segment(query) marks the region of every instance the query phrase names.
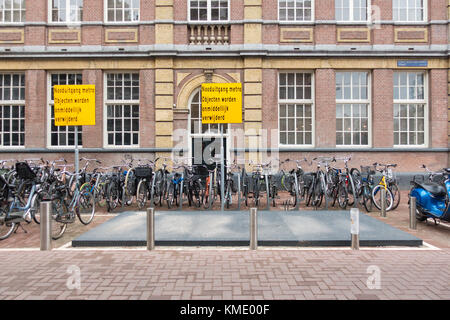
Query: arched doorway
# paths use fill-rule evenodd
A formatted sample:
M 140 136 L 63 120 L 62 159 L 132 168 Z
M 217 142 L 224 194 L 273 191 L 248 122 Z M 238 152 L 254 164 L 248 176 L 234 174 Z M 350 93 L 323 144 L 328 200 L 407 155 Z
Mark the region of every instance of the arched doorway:
M 189 99 L 189 119 L 188 123 L 189 137 L 188 141 L 189 145 L 189 159 L 191 160 L 191 164 L 204 164 L 211 168 L 215 166 L 214 158 L 220 156 L 220 149 L 221 137 L 219 124 L 202 124 L 201 105 L 201 88 L 196 88 Z M 227 143 L 229 136 L 229 124 L 223 124 L 225 160 L 228 159 L 229 149 L 229 144 Z

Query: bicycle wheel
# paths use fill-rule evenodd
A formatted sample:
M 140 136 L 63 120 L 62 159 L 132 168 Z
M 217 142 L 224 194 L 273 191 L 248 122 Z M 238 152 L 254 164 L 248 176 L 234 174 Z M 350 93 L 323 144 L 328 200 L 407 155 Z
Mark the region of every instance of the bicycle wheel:
M 356 194 L 358 197 L 362 195 L 362 177 L 360 172 L 357 168 L 353 168 L 350 170 L 350 174 L 352 178 Z
M 129 171 L 128 169 L 125 179 L 124 186 L 125 194 L 126 196 L 131 198 L 132 197 L 136 194 L 135 174 L 134 169 L 130 169 Z
M 254 181 L 254 189 L 253 196 L 254 198 L 253 203 L 255 207 L 257 207 L 259 206 L 260 188 L 260 183 L 259 178 L 255 178 Z
M 77 215 L 81 223 L 85 225 L 89 224 L 93 220 L 95 213 L 95 192 L 91 192 L 92 187 L 89 185 L 81 189 L 77 205 L 76 204 L 77 210 Z
M 225 193 L 225 204 L 227 209 L 229 209 L 231 204 L 232 198 L 231 200 L 232 194 L 232 183 L 229 179 L 227 182 Z
M 328 186 L 326 182 L 327 178 L 325 174 L 322 174 L 321 177 L 321 181 L 320 179 L 321 185 L 322 199 L 326 200 L 325 201 L 325 208 L 328 209 L 329 204 L 329 200 L 330 194 L 329 196 Z M 320 202 L 319 207 L 321 204 Z
M 381 185 L 377 185 L 372 191 L 372 198 L 373 204 L 378 208 L 376 209 L 381 210 L 381 188 L 385 188 Z M 388 187 L 386 190 L 386 211 L 392 210 L 391 209 L 393 205 L 393 196 L 391 191 Z
M 51 231 L 52 239 L 55 240 L 59 239 L 63 235 L 67 228 L 67 222 L 64 222 L 68 214 L 68 209 L 63 199 L 59 198 L 55 198 L 57 199 L 52 200 L 52 222 Z
M 148 191 L 147 182 L 143 180 L 140 180 L 138 184 L 136 196 L 137 204 L 139 209 L 140 209 L 144 208 L 147 201 L 147 197 Z
M 97 202 L 100 207 L 104 207 L 107 205 L 106 192 L 106 184 L 104 183 L 100 183 L 96 192 L 97 196 L 96 197 Z
M 168 186 L 167 198 L 166 202 L 167 202 L 168 209 L 171 209 L 173 206 L 175 202 L 175 187 L 173 183 L 170 183 L 169 188 Z
M 194 181 L 192 185 L 192 189 L 190 191 L 191 196 L 191 200 L 195 207 L 198 208 L 201 206 L 201 186 L 199 181 Z
M 345 210 L 348 204 L 348 194 L 346 186 L 341 183 L 340 182 L 338 189 L 338 194 L 337 192 L 338 198 L 338 203 L 340 208 Z
M 30 211 L 31 211 L 31 215 L 36 224 L 40 224 L 40 203 L 41 203 L 39 195 L 37 193 L 35 194 L 34 194 L 32 199 Z
M 397 185 L 398 184 L 392 183 L 394 184 L 390 184 L 389 189 L 391 190 L 393 197 L 393 205 L 391 209 L 391 210 L 395 210 L 399 206 L 401 197 L 401 194 L 399 189 Z
M 289 194 L 289 198 L 288 203 L 293 206 L 291 207 L 296 207 L 298 200 L 298 198 L 299 190 L 295 180 L 291 178 L 289 182 L 288 192 Z
M 313 188 L 313 192 L 311 200 L 311 204 L 312 206 L 317 208 L 320 207 L 320 206 L 322 202 L 322 196 L 323 196 L 321 188 L 321 179 L 317 179 Z
M 203 205 L 205 209 L 210 209 L 212 206 L 213 198 L 212 189 L 211 176 L 208 176 L 206 179 L 204 191 L 202 197 Z
M 112 212 L 118 205 L 119 201 L 119 191 L 116 182 L 111 182 L 108 187 L 107 192 L 106 202 L 107 204 L 107 210 L 108 212 Z
M 16 223 L 12 222 L 6 222 L 5 219 L 7 214 L 4 209 L 0 209 L 0 240 L 3 240 L 7 238 L 12 234 L 16 227 Z
M 161 170 L 158 170 L 155 174 L 153 178 L 152 184 L 153 186 L 151 192 L 154 193 L 149 195 L 153 198 L 153 204 L 154 206 L 161 205 L 162 193 L 163 175 Z
M 371 212 L 373 208 L 373 202 L 371 194 L 370 189 L 368 186 L 364 186 L 362 190 L 362 194 L 363 204 L 367 212 Z

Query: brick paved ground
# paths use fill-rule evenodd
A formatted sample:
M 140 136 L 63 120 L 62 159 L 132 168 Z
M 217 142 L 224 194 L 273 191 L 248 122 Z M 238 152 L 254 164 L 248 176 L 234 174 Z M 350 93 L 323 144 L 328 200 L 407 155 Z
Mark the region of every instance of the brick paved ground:
M 342 251 L 259 250 L 251 252 L 247 250 L 158 250 L 152 252 L 142 251 L 83 251 L 77 250 L 45 252 L 34 251 L 20 252 L 0 252 L 0 299 L 238 299 L 432 299 L 450 299 L 450 277 L 448 270 L 450 259 L 450 250 L 430 251 Z M 70 276 L 67 271 L 71 265 L 79 266 L 81 274 L 81 289 L 68 290 L 66 284 Z M 380 268 L 380 289 L 368 289 L 367 282 L 370 274 L 366 271 L 371 265 Z

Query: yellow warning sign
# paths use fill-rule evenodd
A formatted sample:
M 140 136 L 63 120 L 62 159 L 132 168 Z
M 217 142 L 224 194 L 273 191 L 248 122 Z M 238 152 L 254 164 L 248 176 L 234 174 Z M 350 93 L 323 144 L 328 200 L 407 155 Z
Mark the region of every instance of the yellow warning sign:
M 54 85 L 54 106 L 55 126 L 72 126 L 95 125 L 95 85 Z
M 242 83 L 206 83 L 202 85 L 202 124 L 225 123 L 242 123 Z

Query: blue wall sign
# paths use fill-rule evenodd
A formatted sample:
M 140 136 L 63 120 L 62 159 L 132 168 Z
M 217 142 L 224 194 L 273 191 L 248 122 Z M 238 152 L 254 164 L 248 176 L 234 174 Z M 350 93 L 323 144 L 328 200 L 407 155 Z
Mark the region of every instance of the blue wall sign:
M 428 67 L 428 60 L 398 60 L 397 62 L 397 66 L 400 67 Z

